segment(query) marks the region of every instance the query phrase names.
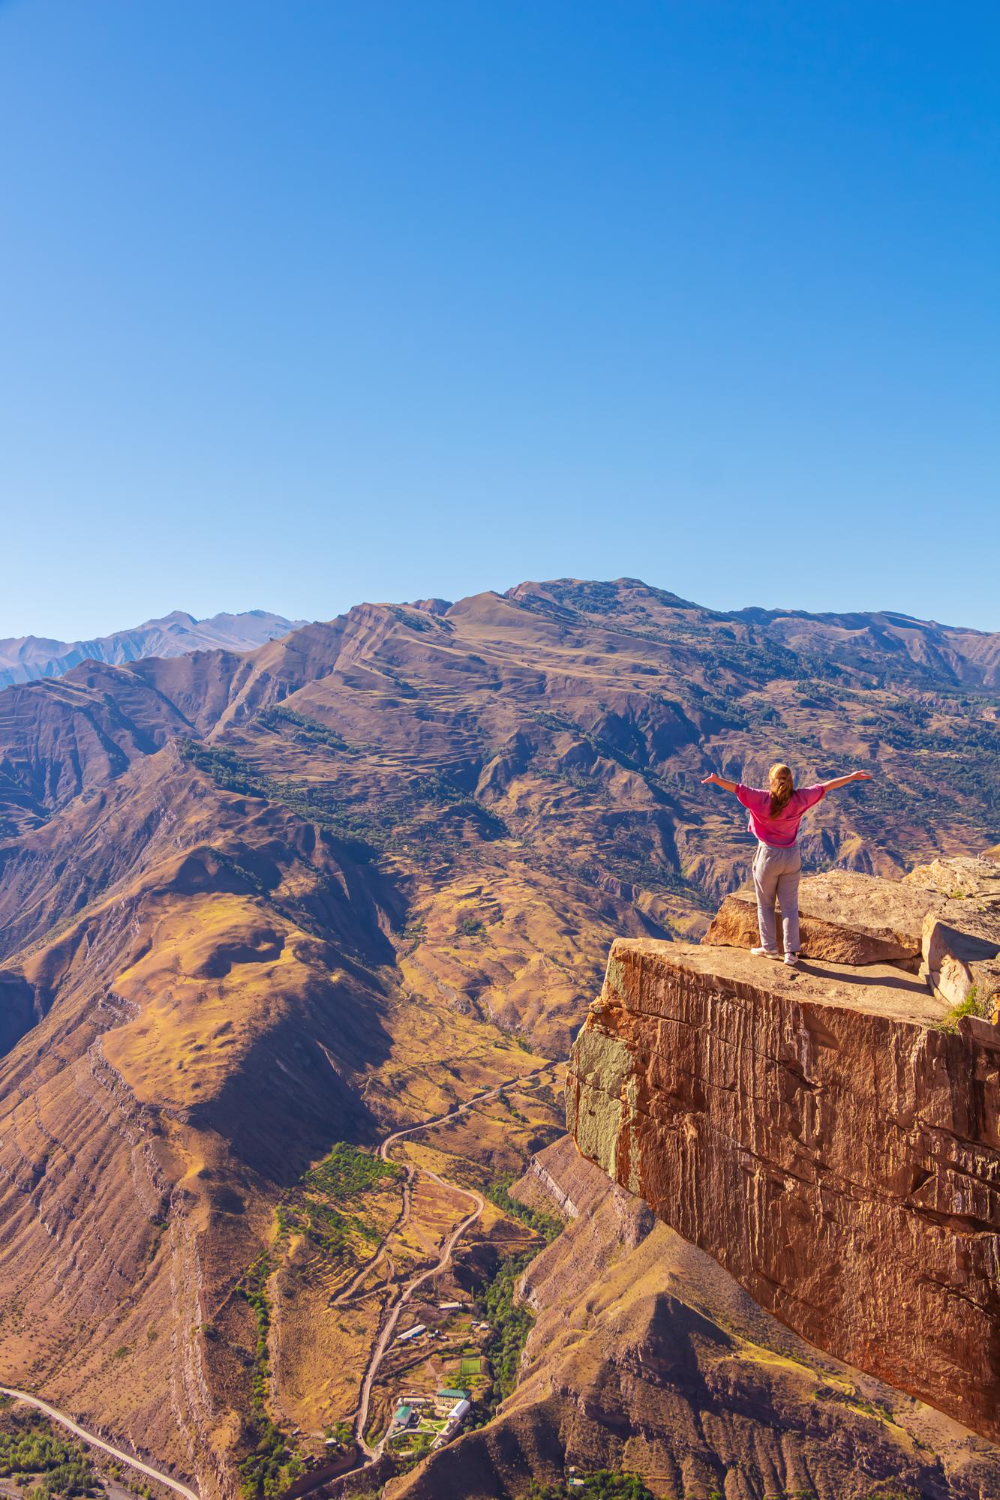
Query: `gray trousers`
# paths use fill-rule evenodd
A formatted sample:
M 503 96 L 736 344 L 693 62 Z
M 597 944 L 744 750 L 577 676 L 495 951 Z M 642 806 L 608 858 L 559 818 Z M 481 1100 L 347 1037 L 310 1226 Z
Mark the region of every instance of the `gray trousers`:
M 798 891 L 801 869 L 801 859 L 797 844 L 787 849 L 759 842 L 752 869 L 757 902 L 761 946 L 770 951 L 777 951 L 775 900 L 779 901 L 783 922 L 784 952 L 798 954 L 800 944 L 798 900 Z

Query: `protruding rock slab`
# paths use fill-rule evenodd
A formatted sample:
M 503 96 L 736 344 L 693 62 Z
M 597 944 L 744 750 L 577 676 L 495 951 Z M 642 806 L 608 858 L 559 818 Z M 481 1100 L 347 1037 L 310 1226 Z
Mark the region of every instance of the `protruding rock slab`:
M 927 913 L 942 904 L 939 895 L 913 885 L 861 873 L 839 870 L 802 879 L 799 894 L 802 948 L 804 956 L 850 965 L 891 964 L 917 968 L 920 959 L 922 930 Z M 749 948 L 759 943 L 756 902 L 753 887 L 747 887 L 727 897 L 703 940 L 707 944 Z
M 941 858 L 898 881 L 842 870 L 806 877 L 800 884 L 801 950 L 804 957 L 860 966 L 886 963 L 917 973 L 952 1007 L 969 1004 L 977 1014 L 995 1017 L 1000 1006 L 1000 864 L 989 857 Z M 726 897 L 703 940 L 706 945 L 750 948 L 759 942 L 755 894 L 750 886 Z
M 994 849 L 977 856 L 958 856 L 938 858 L 926 865 L 918 866 L 902 879 L 901 884 L 933 891 L 953 899 L 1000 899 L 1000 844 Z
M 946 1412 L 996 1442 L 1000 1438 L 1000 1032 L 982 1020 L 964 1018 L 947 1030 L 948 1006 L 918 979 L 889 966 L 852 969 L 816 963 L 799 973 L 734 949 L 619 939 L 613 946 L 604 988 L 574 1046 L 567 1096 L 568 1126 L 582 1153 L 647 1202 L 659 1217 L 717 1259 L 763 1306 L 813 1343 Z

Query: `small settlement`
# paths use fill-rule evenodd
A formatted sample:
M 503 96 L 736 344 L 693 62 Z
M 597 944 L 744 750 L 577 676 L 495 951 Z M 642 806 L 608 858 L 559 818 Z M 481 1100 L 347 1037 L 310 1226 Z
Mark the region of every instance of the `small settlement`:
M 489 1386 L 489 1374 L 482 1348 L 490 1327 L 474 1315 L 466 1301 L 450 1300 L 433 1305 L 425 1303 L 415 1310 L 420 1320 L 396 1334 L 392 1347 L 390 1386 L 398 1391 L 386 1415 L 390 1418 L 380 1448 L 409 1458 L 442 1446 L 460 1431 L 476 1397 Z
M 387 1439 L 388 1446 L 399 1453 L 423 1447 L 436 1448 L 441 1446 L 457 1433 L 471 1406 L 468 1390 L 444 1387 L 431 1396 L 416 1394 L 404 1394 L 397 1405 Z

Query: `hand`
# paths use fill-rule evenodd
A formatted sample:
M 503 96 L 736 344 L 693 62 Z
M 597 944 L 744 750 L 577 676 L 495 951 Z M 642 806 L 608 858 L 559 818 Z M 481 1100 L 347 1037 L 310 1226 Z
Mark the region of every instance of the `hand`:
M 855 781 L 865 781 L 873 779 L 871 773 L 861 770 L 859 770 L 852 773 L 851 779 Z
M 712 772 L 709 775 L 702 779 L 702 784 L 713 784 L 718 783 L 719 779 L 716 773 Z

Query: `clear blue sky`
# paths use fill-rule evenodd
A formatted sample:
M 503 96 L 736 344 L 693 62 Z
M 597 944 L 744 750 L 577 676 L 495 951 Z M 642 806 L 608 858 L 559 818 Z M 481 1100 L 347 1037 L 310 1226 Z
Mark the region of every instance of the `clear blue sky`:
M 905 0 L 268 0 L 0 0 L 0 476 L 3 511 L 0 634 L 91 635 L 178 607 L 200 614 L 258 606 L 325 619 L 363 598 L 453 597 L 534 577 L 636 575 L 719 608 L 753 603 L 821 609 L 884 608 L 1000 630 L 1000 365 L 1000 11 L 995 4 Z

